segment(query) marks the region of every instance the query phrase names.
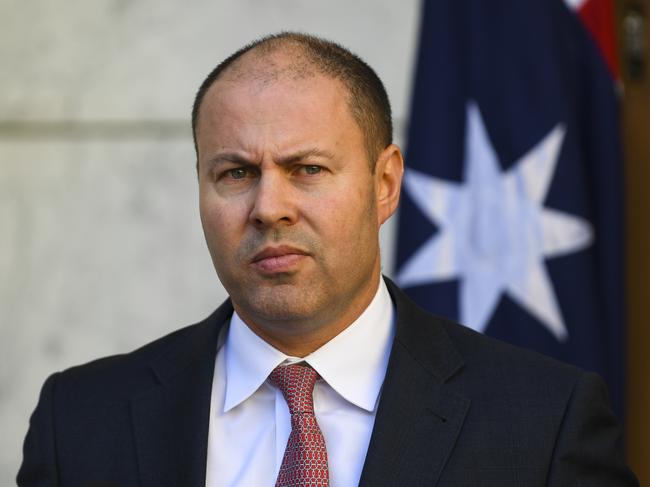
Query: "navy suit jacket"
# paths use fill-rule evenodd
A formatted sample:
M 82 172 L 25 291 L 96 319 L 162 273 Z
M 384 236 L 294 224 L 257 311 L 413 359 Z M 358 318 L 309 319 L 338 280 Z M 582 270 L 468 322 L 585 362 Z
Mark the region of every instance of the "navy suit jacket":
M 628 486 L 639 485 L 623 461 L 620 428 L 608 405 L 606 388 L 596 375 L 493 340 L 459 325 L 428 314 L 410 301 L 394 284 L 388 283 L 397 313 L 397 328 L 360 486 L 525 486 Z M 205 476 L 211 388 L 218 334 L 233 312 L 228 301 L 204 321 L 175 332 L 129 354 L 106 358 L 50 376 L 44 385 L 25 440 L 23 464 L 18 475 L 19 486 L 78 487 L 192 487 L 205 485 Z

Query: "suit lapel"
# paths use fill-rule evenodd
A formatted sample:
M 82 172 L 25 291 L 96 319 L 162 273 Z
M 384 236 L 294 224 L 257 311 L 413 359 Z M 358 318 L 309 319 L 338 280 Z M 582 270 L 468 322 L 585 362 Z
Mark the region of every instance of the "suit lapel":
M 397 329 L 372 435 L 361 479 L 360 485 L 435 485 L 452 451 L 470 404 L 469 399 L 448 393 L 444 383 L 462 368 L 464 361 L 453 345 L 442 326 L 408 300 L 395 285 L 388 281 L 388 286 L 397 308 Z
M 160 385 L 132 399 L 131 407 L 139 471 L 143 487 L 196 487 L 205 485 L 210 403 L 218 334 L 232 312 L 230 304 L 226 303 L 204 322 L 196 326 L 165 354 L 152 363 L 151 367 Z
M 470 404 L 469 399 L 448 393 L 444 383 L 462 368 L 464 362 L 441 325 L 408 300 L 394 284 L 386 280 L 397 309 L 397 329 L 372 435 L 359 485 L 435 485 L 452 451 Z M 232 307 L 228 301 L 204 322 L 196 326 L 164 355 L 150 365 L 159 385 L 132 399 L 131 407 L 140 478 L 143 487 L 202 487 L 205 483 L 211 390 L 219 331 L 232 313 Z

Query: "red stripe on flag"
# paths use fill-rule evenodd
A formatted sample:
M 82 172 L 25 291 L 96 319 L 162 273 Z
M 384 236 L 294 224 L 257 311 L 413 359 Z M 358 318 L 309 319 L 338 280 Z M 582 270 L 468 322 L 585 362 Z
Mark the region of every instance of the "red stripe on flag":
M 616 37 L 614 27 L 614 9 L 612 0 L 588 0 L 579 8 L 578 13 L 583 22 L 591 33 L 600 49 L 612 76 L 617 80 L 619 77 L 619 61 L 616 46 Z

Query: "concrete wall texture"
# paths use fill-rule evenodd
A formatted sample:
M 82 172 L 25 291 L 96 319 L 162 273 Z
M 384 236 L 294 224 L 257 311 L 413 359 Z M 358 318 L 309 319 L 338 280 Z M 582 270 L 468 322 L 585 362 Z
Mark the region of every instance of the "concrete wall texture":
M 419 1 L 374 0 L 313 2 L 305 0 L 224 0 L 181 2 L 106 0 L 68 2 L 0 0 L 0 146 L 0 431 L 0 485 L 12 485 L 20 462 L 22 441 L 43 380 L 51 373 L 105 355 L 129 351 L 176 328 L 202 319 L 226 297 L 215 275 L 200 229 L 189 113 L 195 90 L 211 68 L 238 47 L 261 35 L 282 30 L 302 30 L 336 40 L 362 56 L 383 78 L 393 103 L 400 143 L 408 105 L 418 26 Z M 382 235 L 386 269 L 390 274 L 393 235 L 390 224 Z

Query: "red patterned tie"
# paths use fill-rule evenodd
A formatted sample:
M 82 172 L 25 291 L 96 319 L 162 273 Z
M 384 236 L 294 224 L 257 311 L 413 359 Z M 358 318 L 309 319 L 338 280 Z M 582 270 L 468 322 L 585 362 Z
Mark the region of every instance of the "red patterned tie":
M 324 438 L 314 415 L 313 398 L 313 389 L 318 376 L 317 372 L 309 366 L 295 364 L 284 366 L 279 366 L 270 374 L 269 379 L 282 393 L 288 405 L 291 416 L 292 429 L 289 437 L 275 487 L 324 487 L 329 485 L 328 464 L 326 448 Z

